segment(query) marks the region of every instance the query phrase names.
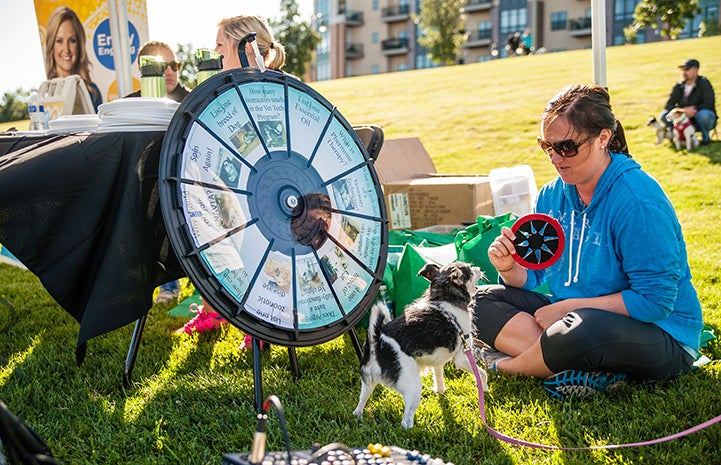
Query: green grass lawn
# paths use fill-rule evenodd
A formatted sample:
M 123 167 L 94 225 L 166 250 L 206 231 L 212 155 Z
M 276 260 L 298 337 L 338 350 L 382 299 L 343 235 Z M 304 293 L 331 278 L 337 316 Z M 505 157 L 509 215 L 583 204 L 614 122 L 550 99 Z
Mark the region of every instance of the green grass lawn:
M 138 356 L 131 389 L 124 389 L 121 376 L 132 325 L 90 341 L 85 362 L 78 368 L 73 360 L 78 324 L 54 302 L 31 273 L 0 264 L 0 398 L 46 439 L 57 457 L 65 464 L 220 464 L 222 453 L 248 451 L 255 426 L 252 355 L 237 349 L 244 335 L 234 326 L 194 337 L 172 333 L 185 321 L 167 315 L 168 304 L 152 309 Z M 313 88 L 335 105 L 351 124 L 374 123 L 383 127 L 386 138 L 419 136 L 441 173 L 487 173 L 494 168 L 529 163 L 539 186 L 556 176 L 552 166 L 536 144 L 540 115 L 548 99 L 567 84 L 593 82 L 591 49 L 515 58 L 483 63 L 312 83 Z M 721 424 L 687 437 L 651 447 L 581 452 L 557 452 L 514 447 L 490 437 L 480 421 L 473 377 L 448 367 L 446 395 L 432 393 L 430 377 L 424 380 L 423 398 L 412 431 L 401 430 L 402 402 L 397 393 L 379 387 L 369 402 L 362 424 L 352 414 L 360 388 L 357 357 L 347 334 L 326 344 L 297 350 L 302 378 L 293 381 L 286 349 L 277 346 L 262 355 L 264 394 L 277 394 L 284 406 L 294 449 L 338 441 L 354 447 L 377 442 L 419 450 L 459 464 L 721 464 Z M 663 185 L 678 211 L 687 242 L 693 277 L 703 305 L 705 322 L 718 332 L 721 327 L 721 181 L 721 141 L 689 153 L 675 151 L 669 143 L 656 147 L 654 131 L 644 125 L 649 116 L 658 115 L 673 84 L 681 75 L 675 66 L 691 56 L 700 60 L 702 73 L 721 91 L 721 37 L 608 48 L 607 53 L 607 83 L 615 110 L 625 128 L 633 157 Z M 661 384 L 626 386 L 609 395 L 582 401 L 550 401 L 537 380 L 492 373 L 486 403 L 489 422 L 501 432 L 529 441 L 569 447 L 636 442 L 673 434 L 721 414 L 721 365 L 716 360 L 692 374 Z M 284 448 L 276 414 L 270 412 L 268 449 Z M 714 340 L 704 354 L 715 360 L 721 358 L 719 344 Z
M 29 127 L 30 119 L 18 121 L 0 123 L 0 132 L 4 131 L 13 130 L 27 130 Z

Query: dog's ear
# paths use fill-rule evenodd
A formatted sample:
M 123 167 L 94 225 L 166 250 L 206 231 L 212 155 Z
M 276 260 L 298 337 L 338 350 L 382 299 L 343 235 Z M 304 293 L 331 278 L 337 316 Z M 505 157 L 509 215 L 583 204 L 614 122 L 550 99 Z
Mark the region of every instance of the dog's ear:
M 647 121 L 646 126 L 652 126 L 655 122 L 656 124 L 656 118 L 653 116 L 651 116 Z
M 438 275 L 439 267 L 437 264 L 429 263 L 424 265 L 422 269 L 416 274 L 423 277 L 429 281 L 433 281 L 434 278 Z

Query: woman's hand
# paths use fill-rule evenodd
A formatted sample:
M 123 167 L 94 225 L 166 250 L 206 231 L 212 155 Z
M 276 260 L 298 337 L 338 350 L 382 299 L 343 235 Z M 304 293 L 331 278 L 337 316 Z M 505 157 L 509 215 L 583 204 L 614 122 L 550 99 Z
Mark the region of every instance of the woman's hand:
M 557 321 L 561 320 L 567 313 L 574 311 L 577 307 L 572 303 L 573 299 L 567 299 L 569 300 L 564 300 L 544 306 L 535 311 L 534 317 L 537 323 L 543 330 L 545 330 Z
M 507 227 L 503 227 L 500 234 L 489 247 L 488 252 L 489 259 L 492 265 L 501 273 L 510 271 L 516 264 L 512 256 L 516 251 L 513 241 L 515 240 L 515 235 L 511 229 Z

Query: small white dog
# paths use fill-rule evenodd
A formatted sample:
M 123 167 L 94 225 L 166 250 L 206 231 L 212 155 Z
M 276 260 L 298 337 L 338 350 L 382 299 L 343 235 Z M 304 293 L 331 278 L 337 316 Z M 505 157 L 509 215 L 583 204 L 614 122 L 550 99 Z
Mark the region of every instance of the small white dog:
M 681 150 L 682 146 L 685 145 L 686 150 L 690 151 L 699 146 L 699 141 L 695 134 L 696 130 L 682 108 L 675 108 L 667 114 L 666 119 L 673 123 L 673 141 L 677 150 Z
M 656 145 L 662 144 L 665 139 L 672 141 L 673 137 L 672 131 L 668 129 L 666 125 L 656 119 L 655 117 L 651 116 L 647 121 L 646 126 L 653 127 L 656 133 Z
M 473 369 L 463 349 L 462 337 L 472 348 L 470 300 L 483 273 L 479 268 L 459 261 L 440 268 L 434 264 L 426 264 L 418 274 L 431 282 L 429 289 L 419 298 L 405 308 L 404 314 L 392 320 L 386 305 L 377 302 L 372 308 L 360 371 L 362 384 L 359 402 L 353 413 L 361 420 L 365 405 L 377 384 L 382 384 L 398 391 L 404 399 L 404 413 L 401 425 L 404 429 L 412 428 L 414 421 L 414 415 L 421 400 L 422 388 L 421 375 L 425 368 L 431 368 L 434 376 L 434 390 L 438 393 L 445 392 L 443 366 L 453 359 L 457 367 L 472 373 Z M 487 390 L 487 377 L 485 371 L 478 367 L 484 390 Z

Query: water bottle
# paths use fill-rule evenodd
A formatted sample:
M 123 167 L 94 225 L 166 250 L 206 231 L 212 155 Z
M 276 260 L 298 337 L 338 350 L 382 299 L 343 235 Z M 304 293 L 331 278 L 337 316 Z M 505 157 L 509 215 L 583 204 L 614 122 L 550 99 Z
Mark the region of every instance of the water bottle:
M 195 62 L 197 70 L 197 86 L 212 76 L 219 73 L 222 69 L 222 60 L 223 56 L 214 50 L 202 48 L 196 51 L 195 58 Z
M 28 113 L 30 120 L 30 125 L 29 129 L 32 131 L 46 129 L 45 124 L 45 111 L 42 98 L 38 92 L 33 90 L 30 95 L 28 101 Z
M 167 91 L 165 83 L 164 73 L 167 66 L 162 57 L 156 56 L 150 56 L 144 55 L 139 57 L 141 76 L 141 97 L 151 97 L 160 98 L 167 97 Z

